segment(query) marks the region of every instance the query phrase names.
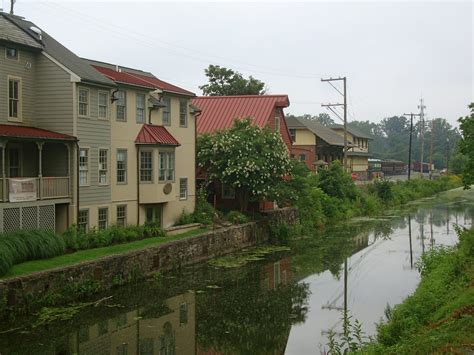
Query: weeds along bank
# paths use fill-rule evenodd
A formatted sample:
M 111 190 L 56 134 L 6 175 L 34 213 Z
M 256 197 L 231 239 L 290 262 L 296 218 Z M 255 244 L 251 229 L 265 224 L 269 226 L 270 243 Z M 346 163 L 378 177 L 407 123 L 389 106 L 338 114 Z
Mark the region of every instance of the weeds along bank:
M 360 349 L 359 353 L 388 354 L 400 354 L 417 353 L 421 354 L 442 353 L 471 353 L 474 349 L 474 227 L 469 230 L 458 230 L 459 242 L 456 247 L 439 247 L 425 253 L 417 265 L 422 278 L 417 290 L 401 304 L 386 310 L 387 321 L 378 325 L 376 341 Z
M 302 227 L 307 228 L 320 227 L 326 223 L 358 216 L 379 214 L 388 208 L 398 206 L 413 200 L 434 195 L 441 192 L 461 186 L 461 179 L 456 176 L 445 176 L 435 180 L 426 180 L 418 179 L 407 181 L 392 182 L 387 180 L 380 180 L 373 183 L 361 186 L 355 185 L 349 174 L 345 173 L 341 165 L 335 161 L 327 170 L 320 170 L 317 175 L 311 174 L 303 164 L 294 164 L 292 179 L 281 187 L 281 203 L 291 204 L 298 207 Z

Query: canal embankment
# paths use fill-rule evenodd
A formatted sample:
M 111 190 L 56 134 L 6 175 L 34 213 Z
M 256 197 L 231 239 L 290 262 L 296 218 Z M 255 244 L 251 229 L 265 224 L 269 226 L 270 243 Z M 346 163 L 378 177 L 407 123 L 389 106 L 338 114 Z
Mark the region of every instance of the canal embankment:
M 270 226 L 275 223 L 282 223 L 293 226 L 298 220 L 298 210 L 293 208 L 284 208 L 267 212 L 261 220 L 244 224 L 224 227 L 187 238 L 183 238 L 157 245 L 150 245 L 141 249 L 123 252 L 63 267 L 54 268 L 17 277 L 7 278 L 0 281 L 0 307 L 5 308 L 14 307 L 18 309 L 33 309 L 46 304 L 60 304 L 75 297 L 85 296 L 117 286 L 138 279 L 143 278 L 151 274 L 199 262 L 237 251 L 243 248 L 257 245 L 268 241 L 270 236 Z
M 416 291 L 403 302 L 392 309 L 388 308 L 385 313 L 388 321 L 379 325 L 377 330 L 376 341 L 360 350 L 361 353 L 406 354 L 415 352 L 420 354 L 437 353 L 471 353 L 474 349 L 474 226 L 470 229 L 458 230 L 459 242 L 456 247 L 441 247 L 435 248 L 422 255 L 417 267 L 421 274 L 421 281 Z

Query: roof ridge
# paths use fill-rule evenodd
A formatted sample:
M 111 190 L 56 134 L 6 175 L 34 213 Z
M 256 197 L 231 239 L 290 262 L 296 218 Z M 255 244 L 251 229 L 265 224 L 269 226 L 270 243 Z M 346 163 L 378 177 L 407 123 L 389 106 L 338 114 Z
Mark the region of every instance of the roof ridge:
M 236 98 L 240 97 L 240 98 L 244 97 L 251 98 L 255 98 L 274 97 L 286 97 L 289 95 L 287 94 L 265 94 L 263 95 L 225 95 L 205 96 L 196 96 L 195 99 L 208 99 L 225 98 L 229 99 L 230 98 Z

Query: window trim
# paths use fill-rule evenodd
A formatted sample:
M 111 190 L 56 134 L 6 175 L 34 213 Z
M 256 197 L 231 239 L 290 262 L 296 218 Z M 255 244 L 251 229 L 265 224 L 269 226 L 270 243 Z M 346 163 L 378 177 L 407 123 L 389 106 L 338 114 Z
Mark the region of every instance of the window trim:
M 275 132 L 278 132 L 278 134 L 281 130 L 281 118 L 279 114 L 276 114 L 275 117 L 275 123 L 274 121 L 275 128 Z
M 139 174 L 138 179 L 141 184 L 153 184 L 154 182 L 154 153 L 153 155 L 154 150 L 152 149 L 140 149 L 139 152 L 139 159 L 138 163 L 139 167 Z M 146 180 L 142 180 L 142 173 L 141 175 L 142 169 L 142 163 L 141 154 L 146 152 L 147 153 L 151 153 L 151 169 L 150 167 L 151 173 L 151 179 L 150 181 Z
M 90 156 L 91 148 L 89 147 L 79 147 L 79 158 L 78 174 L 79 186 L 81 187 L 85 187 L 90 186 L 90 167 L 91 165 L 90 160 L 91 154 Z M 87 152 L 87 183 L 85 184 L 81 184 L 80 175 L 80 170 L 81 172 L 80 166 L 81 168 L 80 159 L 80 151 L 82 150 L 86 150 Z
M 8 121 L 15 122 L 22 122 L 23 118 L 23 113 L 22 106 L 23 108 L 22 85 L 22 77 L 12 75 L 8 75 L 7 78 L 7 84 L 6 88 L 7 94 L 7 113 Z M 10 81 L 17 81 L 18 83 L 18 97 L 17 102 L 18 104 L 17 109 L 17 113 L 18 113 L 17 117 L 13 116 L 10 116 Z
M 98 147 L 97 154 L 97 161 L 98 165 L 97 166 L 97 173 L 98 173 L 97 177 L 97 181 L 99 186 L 108 186 L 110 183 L 110 166 L 109 161 L 110 163 L 109 152 L 109 148 L 103 147 Z M 101 151 L 106 151 L 106 157 L 107 161 L 106 162 L 106 170 L 105 168 L 106 174 L 106 182 L 101 184 L 100 179 L 100 172 L 104 170 L 105 169 L 100 169 L 101 165 L 100 159 L 100 155 Z
M 89 118 L 90 116 L 90 89 L 86 87 L 79 86 L 77 90 L 77 111 L 78 117 Z M 86 115 L 82 115 L 80 112 L 80 103 L 81 105 L 80 98 L 80 92 L 82 91 L 86 91 L 87 93 L 87 111 Z
M 104 120 L 108 120 L 109 118 L 109 92 L 104 90 L 99 90 L 97 96 L 98 99 L 97 104 L 98 109 L 97 114 L 98 119 Z M 106 112 L 105 117 L 100 116 L 100 109 L 102 105 L 100 103 L 100 96 L 101 94 L 105 94 L 106 96 L 106 106 L 105 104 Z
M 179 127 L 183 128 L 187 128 L 188 126 L 188 101 L 185 99 L 180 99 L 179 102 Z M 181 115 L 183 114 L 181 111 L 182 105 L 184 102 L 185 112 L 185 124 L 183 125 L 181 121 Z
M 81 225 L 79 221 L 79 214 L 84 211 L 87 212 L 87 219 L 85 223 L 85 227 L 84 232 L 88 232 L 90 228 L 90 212 L 89 208 L 82 208 L 78 211 L 79 213 L 77 217 L 77 226 L 78 230 L 80 225 Z
M 188 199 L 188 178 L 186 177 L 180 177 L 179 180 L 179 200 L 183 201 Z M 185 182 L 185 192 L 184 197 L 182 197 L 181 192 L 181 184 L 184 180 Z
M 128 226 L 127 225 L 127 204 L 118 204 L 120 205 L 116 205 L 116 225 L 124 227 Z M 119 219 L 119 213 L 118 215 L 119 208 L 124 208 L 124 216 L 122 217 L 124 221 L 123 225 L 119 225 L 118 221 Z
M 127 185 L 128 183 L 128 149 L 124 148 L 117 148 L 115 157 L 116 157 L 115 161 L 116 169 L 115 168 L 116 176 L 116 184 L 121 185 Z M 119 169 L 118 168 L 118 161 L 119 163 L 118 157 L 118 153 L 121 151 L 125 153 L 125 158 L 124 162 L 125 164 L 125 168 L 123 169 L 125 178 L 124 181 L 119 181 L 118 178 L 119 174 L 118 173 Z
M 6 59 L 19 62 L 20 58 L 20 52 L 19 48 L 15 47 L 7 46 L 5 46 L 5 59 Z M 16 57 L 14 58 L 8 56 L 8 54 L 7 54 L 9 49 L 14 49 L 16 52 Z
M 135 98 L 135 113 L 136 123 L 141 124 L 145 124 L 146 122 L 146 94 L 144 93 L 136 93 Z M 141 121 L 138 120 L 138 111 L 139 109 L 143 109 L 143 120 Z M 139 108 L 138 105 L 138 99 L 139 97 L 143 97 L 143 108 Z
M 98 206 L 97 211 L 97 229 L 99 230 L 103 230 L 109 227 L 109 207 L 107 206 Z M 105 228 L 100 228 L 100 221 L 101 223 L 100 214 L 100 210 L 106 210 L 106 217 L 105 221 L 106 223 Z
M 117 101 L 116 105 L 115 120 L 118 122 L 127 122 L 127 91 L 125 90 L 120 89 L 117 91 L 117 95 L 120 92 L 124 93 L 124 106 L 123 104 L 124 110 L 124 117 L 122 118 L 118 118 L 118 112 L 119 102 L 119 98 Z
M 158 152 L 158 183 L 174 183 L 176 180 L 176 153 L 174 149 L 173 150 L 167 149 L 159 149 Z M 170 169 L 169 166 L 169 159 L 171 152 L 173 156 L 173 177 L 172 179 L 168 179 L 168 174 Z M 166 168 L 164 169 L 161 168 L 161 153 L 164 153 L 166 158 L 165 157 L 166 163 Z M 162 181 L 161 176 L 161 170 L 164 170 L 164 178 Z

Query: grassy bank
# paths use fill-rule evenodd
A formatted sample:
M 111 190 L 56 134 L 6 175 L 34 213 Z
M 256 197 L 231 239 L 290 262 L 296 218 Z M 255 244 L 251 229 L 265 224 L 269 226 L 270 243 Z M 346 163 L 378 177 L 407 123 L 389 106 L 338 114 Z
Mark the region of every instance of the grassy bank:
M 123 244 L 119 244 L 106 247 L 83 250 L 72 253 L 39 260 L 33 260 L 14 265 L 2 278 L 6 278 L 15 277 L 59 267 L 64 267 L 100 258 L 106 256 L 119 254 L 162 244 L 168 242 L 203 234 L 209 231 L 209 228 L 204 228 L 187 232 L 172 236 L 166 237 L 148 238 Z
M 460 242 L 456 248 L 438 248 L 424 254 L 418 265 L 422 279 L 415 293 L 409 297 L 401 304 L 386 312 L 388 321 L 379 325 L 377 329 L 376 342 L 372 343 L 361 349 L 359 353 L 380 354 L 400 354 L 415 353 L 419 354 L 438 353 L 469 353 L 474 351 L 474 227 L 469 230 L 459 231 Z

